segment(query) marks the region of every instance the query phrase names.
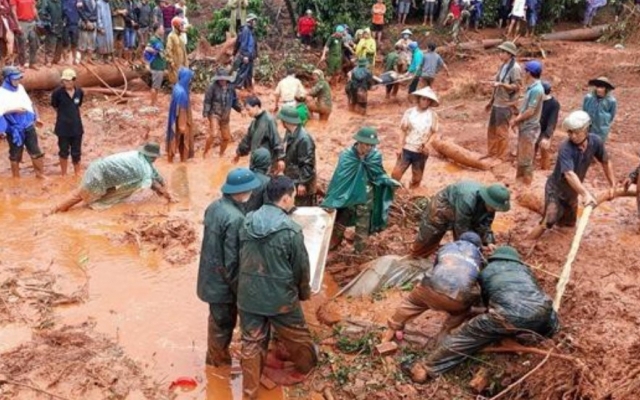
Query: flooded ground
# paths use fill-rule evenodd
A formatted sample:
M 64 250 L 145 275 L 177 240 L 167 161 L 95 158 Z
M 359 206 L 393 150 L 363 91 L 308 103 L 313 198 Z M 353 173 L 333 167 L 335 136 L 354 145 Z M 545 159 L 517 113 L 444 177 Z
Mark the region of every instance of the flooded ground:
M 54 326 L 77 325 L 89 321 L 99 333 L 121 345 L 127 355 L 164 388 L 179 377 L 191 377 L 199 383 L 193 391 L 176 394 L 179 399 L 240 399 L 241 377 L 229 381 L 230 370 L 205 368 L 207 305 L 196 297 L 195 286 L 204 209 L 219 195 L 219 189 L 232 165 L 233 145 L 222 159 L 216 154 L 202 160 L 202 135 L 198 140 L 198 155 L 187 163 L 170 165 L 162 158 L 157 166 L 181 202 L 169 205 L 149 191 L 138 194 L 128 202 L 102 211 L 76 207 L 67 213 L 44 218 L 41 214 L 59 201 L 78 184 L 78 177 L 59 177 L 55 138 L 51 133 L 53 114 L 50 108 L 41 106 L 45 128 L 40 139 L 46 154 L 47 181 L 37 181 L 27 163 L 22 164 L 23 177 L 18 181 L 10 179 L 7 157 L 0 157 L 0 226 L 5 234 L 0 255 L 1 268 L 21 268 L 26 272 L 45 269 L 58 276 L 54 290 L 70 294 L 86 285 L 88 295 L 83 301 L 55 307 L 49 323 Z M 561 313 L 564 330 L 556 345 L 602 372 L 600 376 L 578 381 L 579 372 L 549 362 L 527 387 L 531 398 L 544 398 L 543 382 L 559 367 L 569 387 L 584 396 L 601 395 L 624 381 L 635 362 L 634 349 L 638 350 L 637 324 L 640 319 L 640 308 L 637 304 L 640 252 L 634 245 L 639 239 L 634 199 L 618 199 L 597 209 L 589 225 Z M 601 45 L 588 43 L 547 45 L 546 72 L 563 107 L 563 115 L 580 104 L 588 79 L 606 73 L 620 86 L 616 93 L 621 104 L 610 145 L 617 177 L 621 180 L 637 162 L 639 116 L 633 107 L 639 86 L 638 76 L 619 66 L 638 63 L 637 48 L 618 51 Z M 443 99 L 440 113 L 442 135 L 481 154 L 484 150 L 486 94 L 477 82 L 491 77 L 498 65 L 498 58 L 491 53 L 473 53 L 467 60 L 449 59 L 452 78 L 438 77 L 435 87 Z M 382 87 L 371 92 L 368 117 L 348 113 L 342 89 L 335 91 L 334 113 L 327 125 L 312 120 L 307 127 L 316 140 L 319 177 L 329 180 L 340 150 L 352 144 L 352 135 L 364 124 L 379 128 L 385 168 L 391 172 L 399 145 L 399 120 L 409 105 L 403 90 L 398 101 L 386 103 Z M 163 96 L 159 115 L 144 114 L 140 103 L 116 106 L 97 96 L 85 105 L 85 164 L 98 157 L 135 148 L 150 138 L 162 142 L 168 98 Z M 550 231 L 534 248 L 520 246 L 523 238 L 540 217 L 514 203 L 513 211 L 498 215 L 494 226 L 500 240 L 518 246 L 530 263 L 558 275 L 573 236 L 573 230 Z M 501 180 L 517 191 L 542 190 L 548 171 L 537 171 L 532 189 L 514 187 L 515 170 L 509 162 L 491 171 L 472 171 L 448 162 L 432 152 L 422 184 L 412 195 L 429 195 L 459 179 L 474 179 L 487 183 Z M 127 232 L 149 222 L 163 221 L 169 218 L 188 221 L 198 236 L 193 244 L 155 250 L 142 243 L 122 241 Z M 382 326 L 403 293 L 391 290 L 381 298 L 335 301 L 338 318 L 357 318 Z M 260 399 L 315 398 L 325 382 L 344 398 L 352 398 L 336 377 L 343 372 L 326 364 L 301 387 L 261 392 Z M 11 322 L 0 321 L 0 352 L 4 353 L 32 339 L 36 317 L 13 315 Z M 327 304 L 338 288 L 328 273 L 322 291 L 304 306 L 313 333 L 320 339 L 333 335 L 316 317 L 317 308 Z M 463 378 L 462 383 L 446 378 L 442 386 L 420 385 L 413 389 L 424 398 L 451 399 L 454 395 L 471 396 Z M 377 243 L 396 243 L 400 252 L 408 247 L 415 232 L 395 226 L 373 240 Z M 430 314 L 416 320 L 415 329 L 434 334 L 442 316 Z M 586 181 L 589 188 L 606 186 L 600 167 L 594 165 Z M 234 113 L 231 131 L 237 137 L 245 131 L 250 120 Z M 552 275 L 541 273 L 539 277 L 547 290 L 553 294 L 556 281 Z M 269 109 L 273 106 L 268 87 L 257 90 Z M 345 255 L 337 260 L 356 270 L 360 262 Z M 200 116 L 202 95 L 195 95 L 194 115 Z M 359 379 L 355 364 L 345 372 L 351 381 Z M 503 370 L 509 369 L 509 355 L 495 361 Z M 475 90 L 461 99 L 457 94 L 470 84 Z M 559 132 L 554 139 L 554 149 L 565 136 Z M 391 383 L 387 399 L 396 399 L 394 387 Z M 333 357 L 338 353 L 323 345 L 323 351 Z M 1 142 L 0 154 L 7 154 L 7 143 Z M 550 391 L 560 378 L 548 380 Z M 231 349 L 239 351 L 237 334 Z M 196 116 L 198 129 L 206 125 Z

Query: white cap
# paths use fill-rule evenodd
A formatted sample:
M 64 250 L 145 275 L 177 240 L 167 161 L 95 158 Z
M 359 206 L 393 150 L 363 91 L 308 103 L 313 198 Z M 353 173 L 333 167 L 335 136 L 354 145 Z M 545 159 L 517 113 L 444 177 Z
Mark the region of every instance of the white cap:
M 562 124 L 562 129 L 566 131 L 572 130 L 577 130 L 582 129 L 586 127 L 591 123 L 591 119 L 589 115 L 584 111 L 580 110 L 576 110 L 571 112 L 564 120 Z

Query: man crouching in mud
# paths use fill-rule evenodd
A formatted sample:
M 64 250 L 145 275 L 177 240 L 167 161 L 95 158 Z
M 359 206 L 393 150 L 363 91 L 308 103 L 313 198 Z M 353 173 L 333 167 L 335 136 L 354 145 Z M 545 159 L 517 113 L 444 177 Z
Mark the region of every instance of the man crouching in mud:
M 267 351 L 272 329 L 278 343 L 276 355 L 279 359 L 269 363 L 269 367 L 276 368 L 286 360 L 293 361 L 295 369 L 287 378 L 287 384 L 300 383 L 318 362 L 318 355 L 303 313 L 300 302 L 311 298 L 309 257 L 304 244 L 304 238 L 301 227 L 289 217 L 295 203 L 295 183 L 287 176 L 275 176 L 269 183 L 266 190 L 269 201 L 256 211 L 248 214 L 240 231 L 240 270 L 238 286 L 238 307 L 241 321 L 243 390 L 246 399 L 257 399 L 261 375 L 267 359 Z
M 88 205 L 99 203 L 106 205 L 113 204 L 123 200 L 139 189 L 150 188 L 159 195 L 165 198 L 170 202 L 177 202 L 165 186 L 164 180 L 152 164 L 160 155 L 160 146 L 156 143 L 146 143 L 141 149 L 116 154 L 93 161 L 84 173 L 80 188 L 73 192 L 70 197 L 44 215 L 67 211 L 75 205 L 83 201 Z
M 411 368 L 411 377 L 415 382 L 422 383 L 431 377 L 443 374 L 463 362 L 469 357 L 486 347 L 496 343 L 503 339 L 517 336 L 520 333 L 532 332 L 545 337 L 551 337 L 558 329 L 557 315 L 552 306 L 552 301 L 543 291 L 529 268 L 521 260 L 517 250 L 509 246 L 501 246 L 496 249 L 492 255 L 488 257 L 488 265 L 480 274 L 478 280 L 481 286 L 482 298 L 487 308 L 487 312 L 472 318 L 446 336 L 426 360 L 426 365 L 414 364 Z

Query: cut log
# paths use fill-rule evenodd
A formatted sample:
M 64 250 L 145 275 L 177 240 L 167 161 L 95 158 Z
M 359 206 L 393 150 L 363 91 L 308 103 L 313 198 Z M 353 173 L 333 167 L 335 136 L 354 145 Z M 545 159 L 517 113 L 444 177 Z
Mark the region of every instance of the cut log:
M 636 197 L 638 192 L 631 190 L 625 191 L 624 188 L 618 188 L 614 194 L 612 198 L 608 190 L 603 191 L 595 195 L 598 205 L 606 201 L 609 201 L 619 197 Z
M 96 88 L 90 87 L 88 88 L 83 88 L 84 94 L 95 94 L 112 95 L 116 95 L 113 91 L 107 88 Z M 139 98 L 144 96 L 144 94 L 127 91 L 123 92 L 116 89 L 117 95 L 121 97 L 130 98 Z
M 125 76 L 127 81 L 142 76 L 142 71 L 135 71 L 121 66 L 122 73 L 114 63 L 108 65 L 93 65 L 89 66 L 94 73 L 91 72 L 86 66 L 78 65 L 73 67 L 77 75 L 77 82 L 80 87 L 97 87 L 104 86 L 99 77 L 110 86 L 115 87 L 120 86 L 125 84 Z M 24 78 L 21 82 L 27 91 L 40 90 L 52 90 L 60 85 L 61 72 L 70 66 L 55 66 L 50 68 L 42 67 L 37 70 L 27 69 L 24 73 Z
M 488 160 L 481 160 L 481 156 L 456 144 L 451 141 L 439 139 L 433 139 L 431 142 L 432 147 L 439 153 L 448 159 L 464 167 L 466 167 L 481 170 L 488 170 L 492 167 Z
M 538 193 L 534 191 L 529 191 L 525 192 L 521 192 L 516 198 L 516 202 L 521 206 L 542 215 L 544 214 L 544 198 Z
M 571 30 L 567 31 L 544 34 L 540 36 L 541 40 L 548 41 L 591 41 L 599 39 L 603 34 L 608 27 L 608 25 L 600 25 L 590 28 L 584 28 Z

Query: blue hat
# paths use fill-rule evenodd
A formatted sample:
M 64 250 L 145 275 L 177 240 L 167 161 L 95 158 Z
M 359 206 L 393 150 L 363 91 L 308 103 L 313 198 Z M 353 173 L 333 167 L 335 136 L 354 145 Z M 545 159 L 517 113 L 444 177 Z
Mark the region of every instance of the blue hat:
M 21 79 L 23 78 L 23 74 L 18 68 L 11 66 L 7 66 L 2 69 L 2 74 L 3 78 L 8 78 L 12 80 L 16 80 Z
M 462 234 L 459 238 L 459 240 L 468 242 L 474 245 L 479 248 L 482 247 L 482 240 L 478 234 L 476 232 L 472 231 L 467 231 Z
M 335 29 L 335 32 L 338 33 L 343 33 L 345 31 L 345 27 L 342 25 L 337 25 Z
M 414 50 L 418 48 L 418 43 L 414 41 L 412 42 L 408 45 L 408 47 L 410 50 Z
M 525 71 L 534 74 L 539 75 L 542 73 L 543 67 L 542 63 L 537 60 L 533 60 L 528 62 L 525 65 Z
M 546 81 L 543 81 L 542 84 L 544 91 L 545 94 L 548 95 L 551 93 L 552 86 L 550 82 Z
M 260 182 L 252 171 L 246 168 L 236 168 L 227 175 L 226 183 L 223 185 L 221 190 L 223 194 L 230 194 L 230 195 L 248 192 L 260 186 Z

